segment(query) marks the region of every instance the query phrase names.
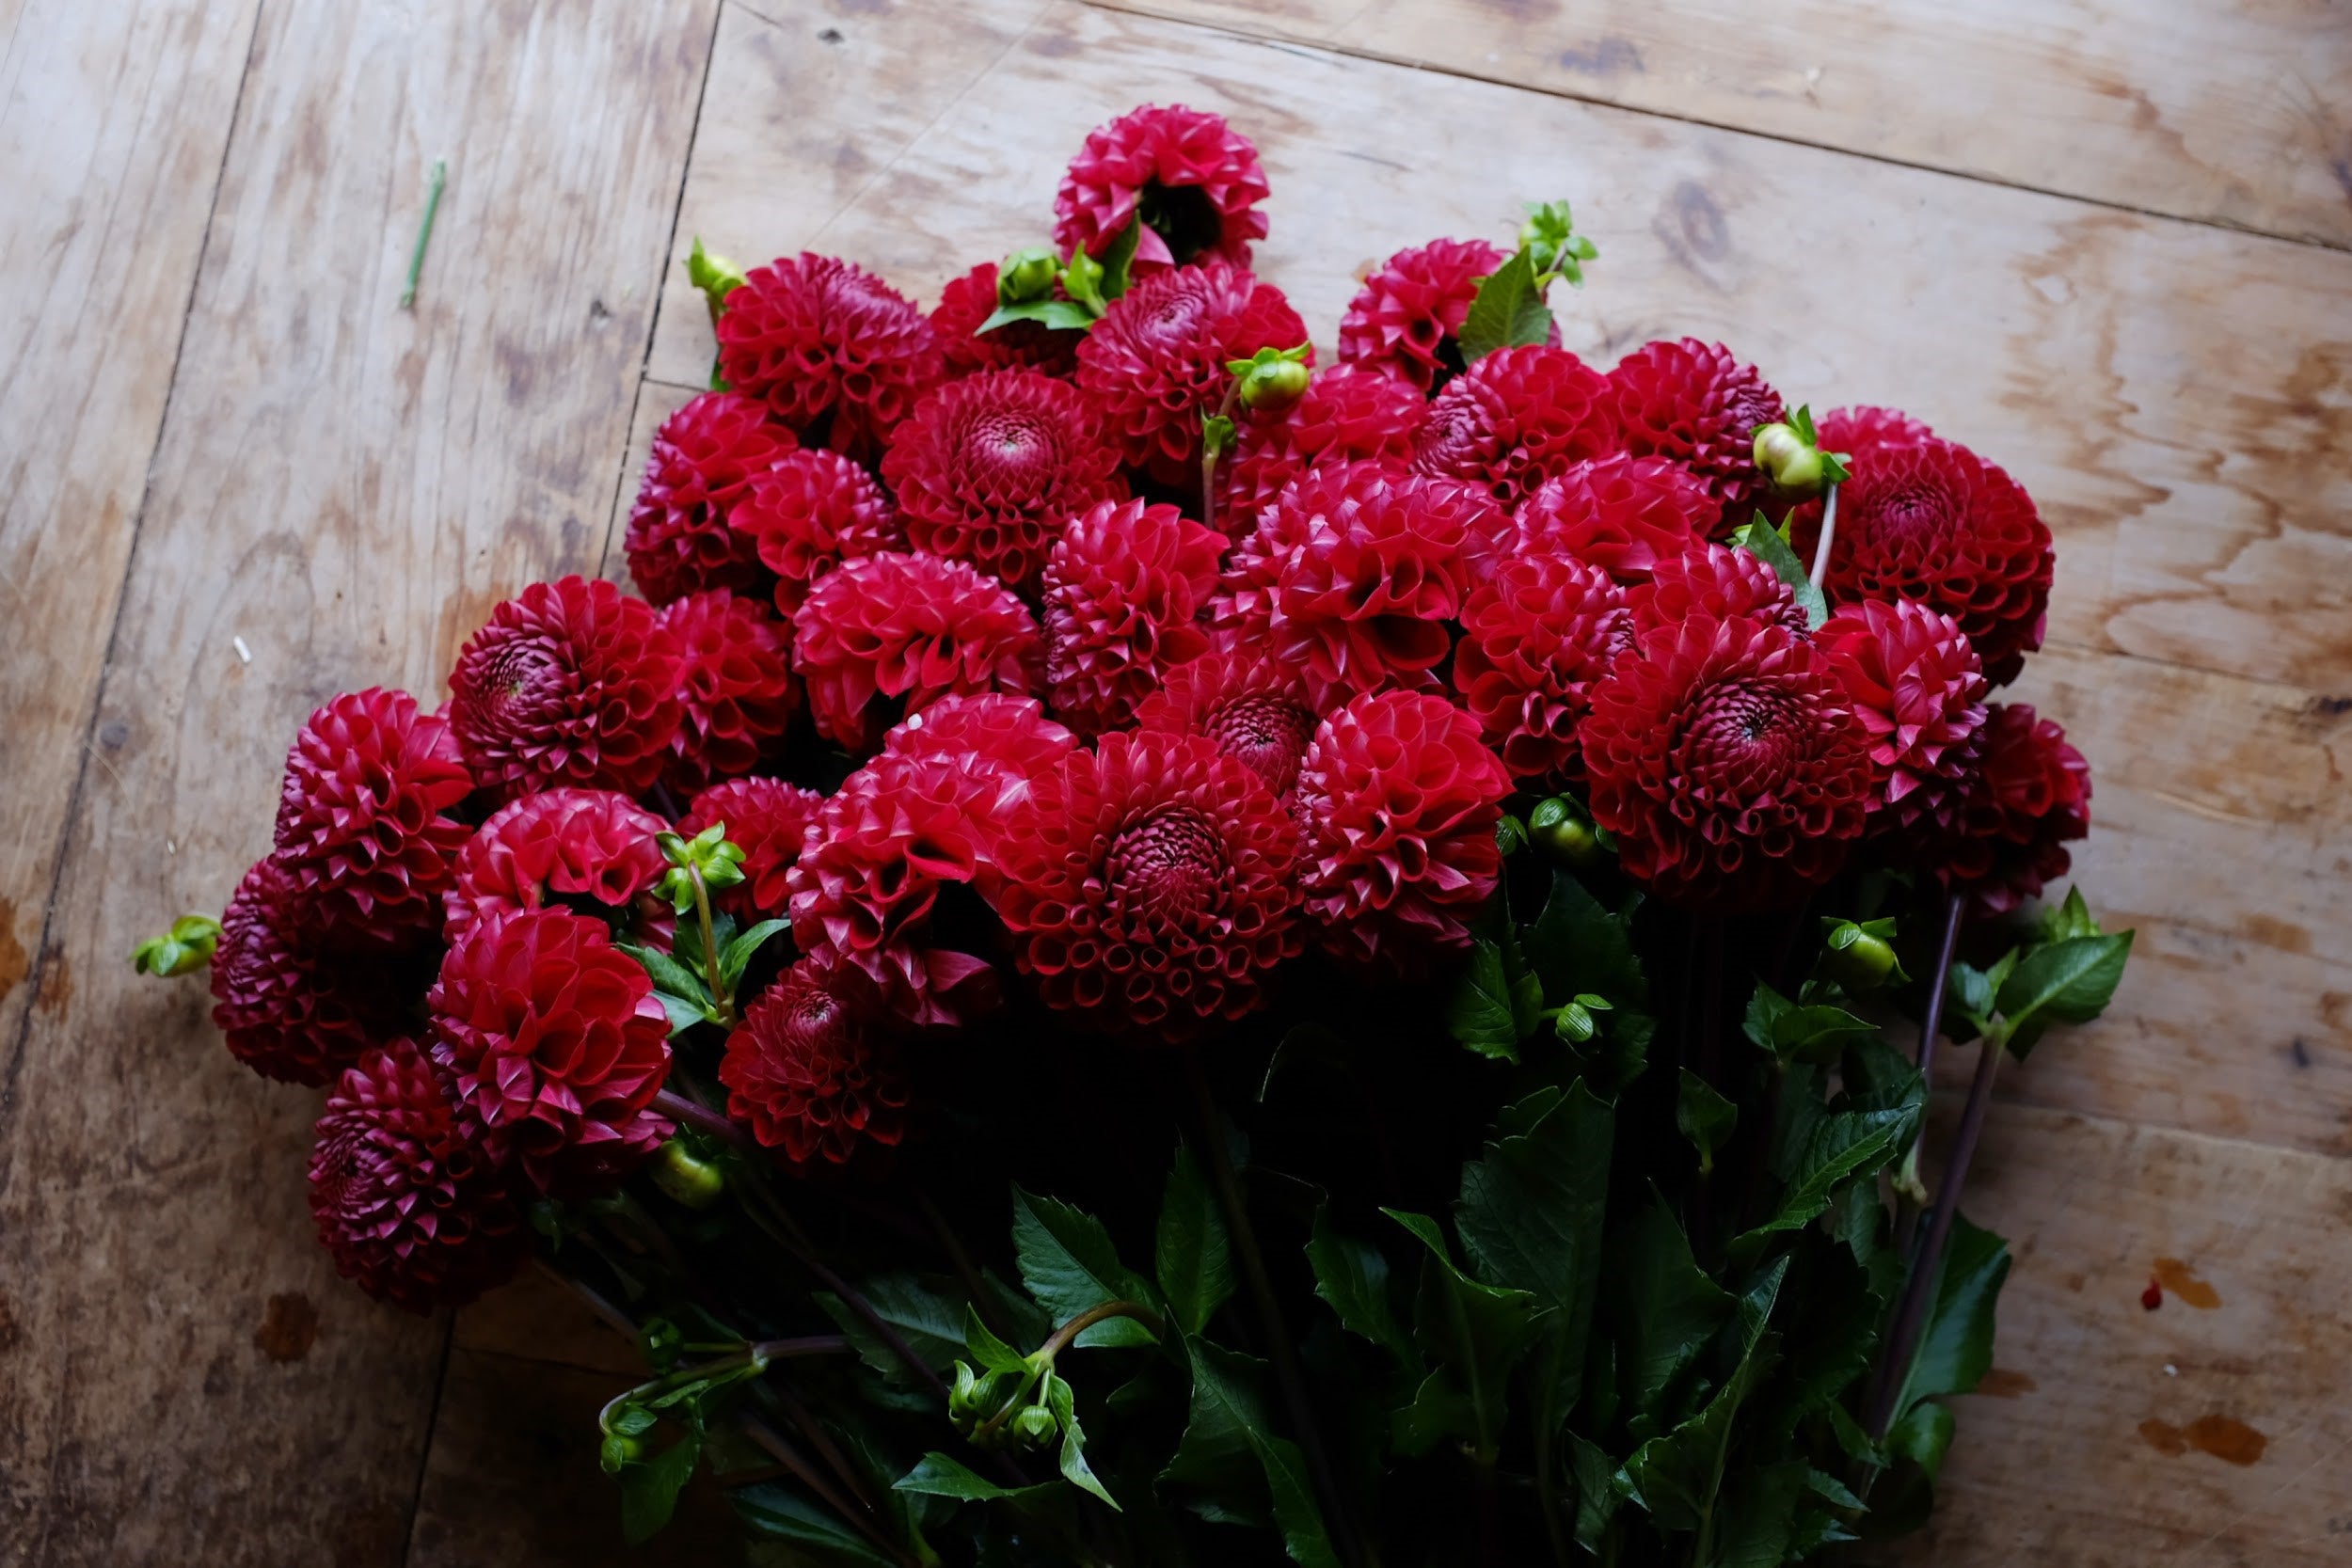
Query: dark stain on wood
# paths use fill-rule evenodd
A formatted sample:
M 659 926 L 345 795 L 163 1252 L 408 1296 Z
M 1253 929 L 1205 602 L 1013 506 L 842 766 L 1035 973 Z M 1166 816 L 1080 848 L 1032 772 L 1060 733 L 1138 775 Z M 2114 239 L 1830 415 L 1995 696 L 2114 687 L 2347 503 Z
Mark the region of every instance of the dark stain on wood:
M 66 955 L 53 947 L 41 971 L 35 1005 L 41 1013 L 54 1017 L 63 1013 L 71 1002 L 73 992 L 73 982 L 71 965 Z
M 2222 1300 L 2217 1291 L 2209 1283 L 2201 1279 L 2193 1266 L 2178 1259 L 2160 1257 L 2154 1260 L 2153 1276 L 2166 1290 L 2190 1307 L 2201 1310 L 2214 1310 L 2221 1306 Z
M 2034 1377 L 2026 1372 L 1994 1367 L 1986 1372 L 1975 1390 L 1978 1394 L 1994 1398 L 2012 1399 L 2038 1390 L 2038 1383 Z
M 0 897 L 0 997 L 4 997 L 24 979 L 30 968 L 29 955 L 14 932 L 16 912 L 12 902 Z
M 2211 1412 L 2180 1428 L 2153 1417 L 2139 1423 L 2138 1432 L 2149 1446 L 2169 1456 L 2177 1457 L 2194 1449 L 2241 1467 L 2250 1466 L 2261 1460 L 2269 1442 L 2266 1435 L 2237 1418 Z
M 1571 48 L 1561 53 L 1557 60 L 1562 68 L 1583 74 L 1604 76 L 1645 73 L 1645 67 L 1638 47 L 1629 40 L 1609 37 L 1581 48 Z
M 254 1333 L 254 1343 L 271 1360 L 281 1364 L 296 1361 L 306 1357 L 316 1339 L 320 1318 L 315 1305 L 301 1292 L 276 1293 L 268 1298 L 262 1321 Z
M 22 1331 L 18 1326 L 13 1316 L 9 1300 L 5 1291 L 0 1291 L 0 1355 L 15 1350 L 22 1340 Z

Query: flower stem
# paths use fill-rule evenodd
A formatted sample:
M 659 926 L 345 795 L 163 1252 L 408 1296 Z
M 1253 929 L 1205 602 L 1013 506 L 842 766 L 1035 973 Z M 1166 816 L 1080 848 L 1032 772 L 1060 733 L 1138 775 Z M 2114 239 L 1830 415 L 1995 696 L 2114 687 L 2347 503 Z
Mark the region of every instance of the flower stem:
M 403 310 L 411 310 L 414 307 L 421 268 L 446 183 L 446 160 L 437 159 L 432 167 L 425 210 L 412 252 L 399 306 Z
M 1122 1299 L 1100 1304 L 1073 1317 L 1056 1330 L 1037 1352 L 1027 1358 L 1030 1367 L 1011 1396 L 973 1433 L 975 1446 L 983 1446 L 1012 1414 L 1027 1403 L 1032 1390 L 1061 1352 L 1088 1329 L 1103 1322 L 1122 1317 L 1137 1321 L 1157 1338 L 1166 1334 L 1166 1324 L 1156 1312 L 1139 1304 Z
M 1931 1073 L 1940 1035 L 1947 984 L 1966 902 L 1965 892 L 1956 892 L 1950 895 L 1923 1018 L 1915 1063 L 1925 1087 L 1931 1087 Z M 1896 1190 L 1903 1204 L 1895 1237 L 1898 1251 L 1908 1255 L 1915 1233 L 1919 1212 L 1907 1194 L 1917 1190 L 1917 1167 L 1925 1129 L 1908 1151 L 1896 1180 Z
M 839 1515 L 895 1562 L 911 1566 L 914 1560 L 874 1525 L 864 1510 L 852 1508 L 787 1439 L 758 1418 L 747 1414 L 738 1418 L 740 1425 L 752 1441 L 773 1457 Z
M 708 892 L 699 868 L 691 856 L 686 859 L 685 868 L 691 882 L 702 941 L 707 984 L 720 1026 L 732 1028 L 737 1022 L 731 993 L 722 987 L 720 957 L 716 949 L 714 924 Z
M 1820 588 L 1826 576 L 1836 522 L 1838 484 L 1832 483 L 1826 486 L 1822 524 L 1809 575 L 1810 583 L 1817 590 Z
M 1201 496 L 1203 525 L 1213 530 L 1216 528 L 1216 474 L 1220 453 L 1209 444 L 1204 427 L 1201 470 Z M 1231 377 L 1216 418 L 1229 420 L 1239 391 L 1241 377 Z
M 742 1130 L 725 1117 L 677 1092 L 665 1088 L 657 1091 L 652 1107 L 675 1122 L 692 1127 L 696 1131 L 724 1142 L 738 1151 L 749 1155 L 755 1148 Z

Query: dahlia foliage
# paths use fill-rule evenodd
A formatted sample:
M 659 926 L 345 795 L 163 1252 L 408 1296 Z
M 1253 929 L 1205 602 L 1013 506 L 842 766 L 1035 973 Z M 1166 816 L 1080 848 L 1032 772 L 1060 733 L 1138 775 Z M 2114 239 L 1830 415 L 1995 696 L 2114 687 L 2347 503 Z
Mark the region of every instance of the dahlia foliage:
M 660 428 L 624 540 L 636 595 L 580 577 L 523 586 L 462 647 L 444 705 L 377 689 L 330 700 L 294 738 L 269 850 L 215 923 L 190 917 L 138 951 L 142 969 L 211 968 L 216 1020 L 240 1061 L 328 1095 L 310 1168 L 312 1212 L 338 1268 L 373 1296 L 421 1311 L 466 1303 L 536 1254 L 638 1335 L 651 1377 L 605 1407 L 597 1440 L 643 1535 L 703 1463 L 783 1560 L 832 1563 L 1777 1563 L 1919 1524 L 1954 1423 L 1943 1402 L 1981 1374 L 2006 1249 L 1953 1212 L 1965 1159 L 1931 1191 L 1918 1154 L 1926 1068 L 1939 1033 L 1978 1045 L 1979 1101 L 2000 1058 L 2102 1010 L 2129 948 L 2073 896 L 2031 917 L 2089 826 L 2090 772 L 2058 723 L 2001 692 L 2043 637 L 2053 540 L 2015 478 L 1914 418 L 1869 406 L 1814 419 L 1722 344 L 1664 340 L 1601 366 L 1568 345 L 1546 293 L 1596 254 L 1559 204 L 1537 208 L 1514 245 L 1444 237 L 1397 251 L 1364 281 L 1323 369 L 1281 289 L 1248 269 L 1269 227 L 1258 152 L 1216 115 L 1146 106 L 1089 135 L 1053 204 L 1054 245 L 972 267 L 930 313 L 852 261 L 808 254 L 742 273 L 695 248 L 716 326 L 714 384 Z

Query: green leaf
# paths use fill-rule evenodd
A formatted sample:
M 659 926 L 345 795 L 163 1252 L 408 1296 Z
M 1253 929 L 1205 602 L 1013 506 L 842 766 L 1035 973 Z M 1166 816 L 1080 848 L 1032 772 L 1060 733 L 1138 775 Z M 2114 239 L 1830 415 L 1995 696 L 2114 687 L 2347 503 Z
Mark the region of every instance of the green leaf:
M 1318 1206 L 1306 1253 L 1316 1279 L 1315 1293 L 1330 1305 L 1343 1327 L 1388 1350 L 1402 1367 L 1417 1367 L 1419 1358 L 1392 1309 L 1389 1292 L 1390 1266 L 1384 1255 L 1373 1245 L 1341 1235 L 1331 1227 L 1328 1206 Z
M 1018 304 L 999 305 L 977 329 L 977 333 L 985 333 L 1014 322 L 1032 321 L 1057 330 L 1087 330 L 1097 317 L 1083 305 L 1073 300 L 1045 299 Z
M 686 1030 L 698 1024 L 712 1021 L 708 1006 L 657 989 L 654 996 L 663 1008 L 670 1022 L 670 1037 L 675 1038 Z
M 1227 1231 L 1219 1207 L 1188 1148 L 1180 1146 L 1166 1186 L 1156 1232 L 1155 1265 L 1161 1290 L 1179 1324 L 1186 1333 L 1199 1334 L 1236 1288 Z
M 697 1022 L 711 1000 L 702 978 L 668 955 L 647 946 L 615 942 L 615 946 L 644 968 L 660 992 L 690 1002 L 696 1007 Z
M 967 1308 L 961 1299 L 929 1289 L 911 1274 L 878 1275 L 862 1283 L 860 1291 L 881 1320 L 897 1332 L 923 1363 L 935 1370 L 944 1370 L 966 1351 Z M 891 1382 L 912 1383 L 914 1375 L 865 1318 L 831 1292 L 814 1292 L 812 1298 L 834 1323 L 866 1364 Z
M 1118 1512 L 1120 1507 L 1094 1475 L 1084 1455 L 1084 1434 L 1074 1411 L 1074 1391 L 1066 1380 L 1048 1372 L 1047 1390 L 1048 1405 L 1062 1432 L 1057 1466 L 1064 1478 Z
M 1992 1365 L 1997 1298 L 2011 1264 L 2004 1239 L 1957 1215 L 1939 1265 L 1935 1300 L 1897 1405 L 1899 1417 L 1926 1399 L 1973 1391 Z
M 721 956 L 721 982 L 732 993 L 754 955 L 771 938 L 790 928 L 790 921 L 783 919 L 768 919 L 755 924 L 725 944 Z
M 1465 1275 L 1453 1261 L 1437 1224 L 1425 1216 L 1384 1208 L 1384 1212 L 1417 1236 L 1427 1249 L 1413 1314 L 1415 1341 L 1438 1368 L 1435 1375 L 1452 1380 L 1436 1397 L 1456 1415 L 1451 1432 L 1469 1444 L 1477 1462 L 1491 1464 L 1498 1452 L 1505 1418 L 1508 1374 L 1534 1340 L 1549 1310 L 1530 1291 L 1488 1286 Z M 1424 1428 L 1413 1431 L 1415 1440 L 1431 1435 Z
M 2036 946 L 2026 953 L 1997 990 L 1997 1008 L 2009 1025 L 2009 1048 L 2022 1061 L 2051 1021 L 2082 1024 L 2097 1017 L 2106 1009 L 2122 975 L 2135 933 L 2129 930 L 2110 935 L 2076 937 Z
M 1618 1467 L 1600 1446 L 1573 1432 L 1568 1435 L 1568 1453 L 1577 1503 L 1573 1536 L 1580 1549 L 1597 1556 L 1609 1523 L 1627 1497 L 1625 1492 L 1615 1485 L 1614 1479 Z
M 1697 1267 L 1686 1237 L 1661 1195 L 1653 1196 L 1613 1240 L 1611 1282 L 1613 1335 L 1618 1348 L 1622 1391 L 1636 1414 L 1655 1415 L 1667 1389 L 1730 1316 L 1734 1299 Z
M 1544 300 L 1542 286 L 1529 252 L 1516 251 L 1494 274 L 1481 281 L 1456 339 L 1465 364 L 1472 363 L 1497 348 L 1547 342 L 1553 319 Z
M 678 1496 L 694 1472 L 703 1446 L 699 1428 L 691 1428 L 665 1450 L 647 1461 L 628 1465 L 621 1474 L 623 1534 L 629 1544 L 642 1544 L 660 1530 L 672 1518 Z
M 1027 1370 L 1028 1361 L 1022 1353 L 1000 1338 L 987 1327 L 976 1308 L 967 1307 L 964 1329 L 964 1345 L 984 1370 L 1020 1374 Z
M 1810 1466 L 1801 1458 L 1767 1465 L 1747 1465 L 1733 1478 L 1723 1497 L 1721 1522 L 1716 1532 L 1716 1552 L 1708 1568 L 1780 1568 L 1796 1535 L 1796 1514 L 1806 1494 Z
M 1255 1487 L 1262 1481 L 1290 1557 L 1307 1568 L 1338 1568 L 1336 1558 L 1295 1444 L 1272 1431 L 1261 1391 L 1265 1363 L 1188 1336 L 1184 1342 L 1193 1379 L 1189 1415 L 1182 1441 L 1162 1478 L 1173 1484 L 1234 1498 L 1224 1516 L 1248 1517 L 1259 1506 Z
M 2046 910 L 2038 927 L 2042 942 L 2056 942 L 2071 939 L 2102 935 L 2102 929 L 2089 909 L 2079 887 L 2071 887 L 2061 905 Z M 179 935 L 179 927 L 175 924 L 174 936 Z
M 1730 543 L 1763 561 L 1790 590 L 1806 615 L 1809 626 L 1817 628 L 1827 619 L 1828 610 L 1824 592 L 1811 582 L 1807 567 L 1799 559 L 1786 538 L 1759 514 L 1754 520 L 1736 529 Z
M 1647 1006 L 1649 996 L 1642 963 L 1633 944 L 1631 911 L 1616 914 L 1604 908 L 1571 872 L 1556 867 L 1546 907 L 1527 933 L 1526 955 L 1547 995 L 1567 997 L 1589 992 L 1606 997 L 1616 1006 Z
M 1736 1367 L 1698 1414 L 1667 1433 L 1648 1440 L 1629 1458 L 1623 1470 L 1638 1498 L 1661 1528 L 1669 1530 L 1700 1529 L 1714 1510 L 1733 1434 L 1734 1417 L 1772 1361 L 1774 1353 L 1766 1342 L 1766 1328 L 1789 1261 L 1783 1256 L 1738 1302 L 1740 1357 Z
M 1472 954 L 1448 1006 L 1448 1025 L 1454 1039 L 1477 1053 L 1517 1063 L 1518 1040 L 1533 1028 L 1542 1004 L 1540 984 L 1512 958 L 1517 943 L 1507 931 L 1500 938 L 1483 935 L 1474 939 Z
M 1123 1299 L 1152 1306 L 1156 1298 L 1147 1283 L 1120 1264 L 1114 1245 L 1099 1219 L 1054 1199 L 1034 1196 L 1017 1186 L 1013 1190 L 1014 1218 L 1012 1231 L 1020 1270 L 1029 1291 L 1059 1323 L 1104 1303 Z M 1143 1346 L 1157 1342 L 1148 1329 L 1131 1317 L 1107 1319 L 1089 1327 L 1073 1342 L 1079 1347 Z
M 1016 1491 L 990 1481 L 946 1455 L 934 1451 L 927 1453 L 915 1467 L 892 1484 L 896 1491 L 969 1500 L 989 1501 L 1013 1497 Z
M 1303 1568 L 1339 1568 L 1339 1560 L 1320 1513 L 1299 1448 L 1295 1442 L 1251 1429 L 1250 1446 L 1265 1475 L 1271 1494 L 1276 1524 L 1280 1531 L 1287 1554 Z
M 1904 1096 L 1894 1104 L 1862 1109 L 1836 1108 L 1810 1117 L 1802 1140 L 1785 1165 L 1787 1184 L 1774 1215 L 1736 1241 L 1735 1253 L 1758 1246 L 1765 1236 L 1804 1227 L 1827 1210 L 1838 1190 L 1850 1180 L 1872 1175 L 1907 1147 L 1915 1134 L 1924 1101 L 1924 1088 L 1914 1072 Z M 1803 1092 L 1799 1085 L 1784 1083 L 1784 1093 Z
M 1701 1175 L 1712 1172 L 1714 1152 L 1728 1140 L 1737 1124 L 1738 1107 L 1688 1068 L 1681 1069 L 1676 1117 L 1677 1128 L 1698 1151 Z
M 1842 1008 L 1823 1004 L 1799 1005 L 1788 1000 L 1765 982 L 1758 982 L 1743 1019 L 1743 1033 L 1755 1043 L 1785 1061 L 1800 1061 L 1820 1065 L 1835 1063 L 1853 1042 L 1879 1035 L 1875 1025 Z
M 1113 241 L 1102 259 L 1102 274 L 1099 283 L 1099 295 L 1106 303 L 1121 296 L 1130 286 L 1132 263 L 1137 249 L 1143 225 L 1139 216 L 1131 221 Z
M 779 1543 L 791 1549 L 790 1561 L 855 1566 L 859 1568 L 900 1568 L 892 1558 L 882 1554 L 834 1513 L 784 1482 L 767 1481 L 729 1489 L 727 1494 L 739 1518 L 757 1541 Z

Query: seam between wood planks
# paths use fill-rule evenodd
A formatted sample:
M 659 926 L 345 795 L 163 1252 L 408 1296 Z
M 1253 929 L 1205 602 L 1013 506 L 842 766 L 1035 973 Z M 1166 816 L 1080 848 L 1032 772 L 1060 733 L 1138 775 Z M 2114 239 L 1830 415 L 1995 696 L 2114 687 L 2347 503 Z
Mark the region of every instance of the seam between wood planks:
M 1482 84 L 1504 90 L 1574 102 L 1605 110 L 1701 127 L 1766 141 L 1832 152 L 1879 164 L 2042 196 L 2085 206 L 2344 255 L 2352 255 L 2352 245 L 2151 208 L 2114 198 L 2073 192 L 1980 171 L 1961 169 L 1826 141 L 1759 129 L 1694 114 L 1626 103 L 1596 95 L 1514 82 L 1442 63 L 1344 42 L 1245 29 L 1152 8 L 1146 0 L 1072 0 L 1093 10 L 1149 18 L 1165 24 L 1277 49 L 1305 50 Z
M 442 1339 L 434 1383 L 434 1387 L 421 1440 L 417 1444 L 415 1475 L 408 1505 L 401 1560 L 404 1565 L 412 1560 L 415 1548 L 415 1531 L 437 1433 L 438 1418 L 445 1399 L 450 1368 L 455 1345 L 455 1313 L 444 1313 Z

